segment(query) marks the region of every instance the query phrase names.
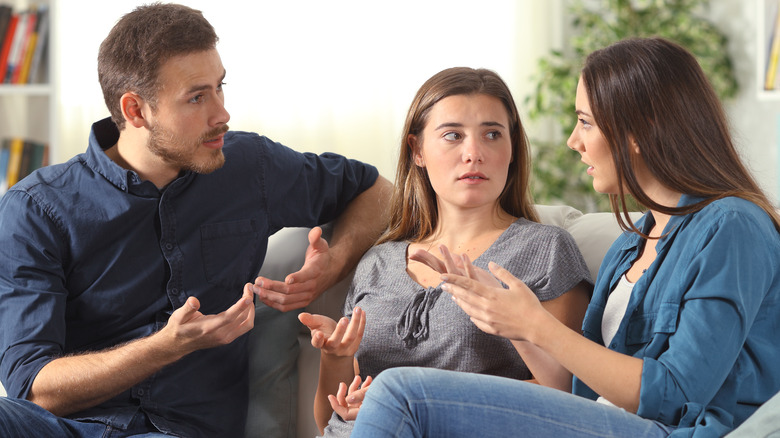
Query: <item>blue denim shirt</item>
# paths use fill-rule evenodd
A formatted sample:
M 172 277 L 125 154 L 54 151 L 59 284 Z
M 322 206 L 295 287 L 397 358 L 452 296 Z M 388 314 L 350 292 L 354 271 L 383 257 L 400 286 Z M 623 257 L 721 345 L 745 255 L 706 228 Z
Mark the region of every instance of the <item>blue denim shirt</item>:
M 111 161 L 102 150 L 115 144 L 119 135 L 114 124 L 108 118 L 93 124 L 88 150 L 65 163 L 43 168 L 11 188 L 0 200 L 0 377 L 10 397 L 26 398 L 38 371 L 51 360 L 65 354 L 99 350 L 149 335 L 163 327 L 174 309 L 181 307 L 189 295 L 199 298 L 203 314 L 221 313 L 240 298 L 244 283 L 254 281 L 265 257 L 268 237 L 285 226 L 312 226 L 333 220 L 354 197 L 374 183 L 378 175 L 376 168 L 330 153 L 319 155 L 299 153 L 255 134 L 231 131 L 225 135 L 225 166 L 209 175 L 184 172 L 162 191 Z M 163 430 L 187 436 L 243 436 L 248 396 L 247 335 L 226 346 L 194 352 L 119 395 L 95 407 L 70 416 L 125 427 L 140 407 Z
M 625 315 L 609 348 L 619 352 L 643 359 L 638 415 L 677 427 L 674 436 L 720 436 L 746 419 L 759 406 L 780 389 L 780 236 L 766 213 L 754 204 L 738 198 L 726 198 L 714 202 L 697 213 L 672 217 L 656 247 L 658 257 L 635 285 Z M 607 297 L 641 251 L 642 241 L 637 234 L 627 232 L 617 239 L 604 258 L 583 326 L 585 336 L 602 345 L 601 322 Z M 573 392 L 594 399 L 597 395 L 576 377 Z M 649 212 L 636 225 L 647 234 L 655 221 Z M 699 199 L 683 196 L 679 205 L 689 205 Z

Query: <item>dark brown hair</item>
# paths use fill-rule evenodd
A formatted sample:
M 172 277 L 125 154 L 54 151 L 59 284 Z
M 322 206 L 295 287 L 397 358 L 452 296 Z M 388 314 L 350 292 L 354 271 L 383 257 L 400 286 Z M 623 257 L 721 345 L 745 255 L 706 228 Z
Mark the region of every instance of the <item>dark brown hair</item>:
M 720 101 L 693 55 L 681 46 L 662 38 L 635 38 L 618 42 L 589 55 L 582 70 L 582 79 L 594 118 L 611 150 L 617 173 L 619 189 L 617 194 L 610 195 L 613 209 L 622 228 L 638 231 L 627 214 L 626 193 L 631 194 L 640 205 L 666 214 L 679 215 L 695 212 L 712 202 L 725 197 L 734 196 L 753 202 L 765 210 L 780 230 L 780 218 L 772 205 L 744 165 L 732 142 L 726 117 Z M 682 207 L 667 207 L 654 202 L 641 188 L 636 178 L 630 147 L 632 141 L 636 142 L 645 165 L 655 178 L 667 187 L 677 192 L 704 198 L 701 202 Z
M 439 101 L 449 96 L 479 94 L 496 97 L 503 103 L 508 115 L 513 158 L 509 166 L 506 184 L 499 198 L 499 206 L 512 216 L 525 218 L 534 221 L 538 220 L 529 189 L 530 165 L 530 155 L 527 137 L 510 91 L 502 79 L 492 70 L 457 67 L 441 71 L 426 81 L 418 91 L 409 109 L 401 139 L 400 153 L 396 175 L 395 187 L 390 206 L 390 223 L 387 231 L 378 242 L 406 240 L 419 241 L 433 234 L 438 218 L 436 196 L 425 169 L 414 164 L 414 152 L 409 142 L 409 135 L 421 136 L 428 119 L 431 108 Z
M 100 46 L 98 58 L 98 74 L 105 101 L 113 120 L 121 131 L 125 122 L 120 106 L 120 97 L 127 92 L 134 92 L 148 101 L 154 110 L 160 85 L 158 79 L 160 69 L 164 62 L 172 57 L 216 48 L 218 38 L 213 27 L 203 16 L 201 12 L 182 5 L 155 3 L 137 8 L 120 19 Z

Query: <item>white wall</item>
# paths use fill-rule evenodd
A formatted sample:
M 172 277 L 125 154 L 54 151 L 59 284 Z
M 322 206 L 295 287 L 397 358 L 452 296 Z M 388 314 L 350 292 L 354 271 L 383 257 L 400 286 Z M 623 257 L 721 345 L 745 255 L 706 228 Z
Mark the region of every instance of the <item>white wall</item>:
M 393 179 L 404 116 L 418 87 L 431 75 L 450 66 L 487 67 L 499 73 L 507 82 L 519 102 L 530 90 L 525 81 L 535 67 L 535 59 L 548 51 L 555 28 L 550 26 L 546 17 L 556 16 L 560 2 L 485 0 L 478 3 L 470 0 L 400 0 L 382 3 L 357 0 L 272 2 L 181 0 L 186 4 L 202 11 L 220 35 L 219 51 L 227 71 L 225 94 L 231 129 L 257 131 L 298 150 L 338 152 L 376 165 L 384 176 Z M 59 56 L 61 147 L 54 159 L 62 161 L 84 150 L 91 122 L 107 115 L 97 80 L 96 61 L 98 46 L 118 18 L 146 1 L 106 2 L 102 0 L 77 0 L 60 9 L 56 51 Z M 84 21 L 83 11 L 90 10 L 88 26 L 73 25 Z
M 778 129 L 780 129 L 780 100 L 768 101 L 759 99 L 758 91 L 763 85 L 756 79 L 762 76 L 764 67 L 757 64 L 757 52 L 761 46 L 756 30 L 760 17 L 758 5 L 760 0 L 712 0 L 709 18 L 719 26 L 729 37 L 729 52 L 732 58 L 741 90 L 735 101 L 725 104 L 730 118 L 734 139 L 744 159 L 760 183 L 777 205 L 780 198 L 780 141 L 778 141 Z
M 267 2 L 180 0 L 204 12 L 222 38 L 218 47 L 228 72 L 225 91 L 232 129 L 257 131 L 298 150 L 319 151 L 331 150 L 375 164 L 384 176 L 393 179 L 403 118 L 416 89 L 433 73 L 454 65 L 492 68 L 509 83 L 524 117 L 523 99 L 530 91 L 528 79 L 535 69 L 537 58 L 559 43 L 564 25 L 562 0 L 541 1 L 531 0 L 429 0 L 425 1 L 403 0 L 381 3 L 356 0 Z M 66 8 L 60 1 L 55 50 L 59 58 L 60 147 L 53 159 L 61 162 L 85 149 L 90 123 L 107 115 L 97 81 L 96 58 L 99 44 L 119 17 L 144 1 L 69 0 Z M 756 96 L 756 0 L 713 0 L 709 17 L 730 35 L 729 47 L 742 89 L 739 98 L 727 105 L 737 146 L 764 189 L 777 201 L 779 195 L 777 130 L 780 102 L 760 102 Z M 530 137 L 539 139 L 541 126 L 529 125 Z M 87 23 L 83 11 L 90 11 Z

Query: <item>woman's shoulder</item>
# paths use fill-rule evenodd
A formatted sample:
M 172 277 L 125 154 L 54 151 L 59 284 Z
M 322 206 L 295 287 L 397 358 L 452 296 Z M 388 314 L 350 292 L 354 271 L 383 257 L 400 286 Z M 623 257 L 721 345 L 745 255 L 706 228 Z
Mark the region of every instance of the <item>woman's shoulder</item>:
M 570 233 L 565 229 L 556 225 L 546 224 L 531 221 L 525 218 L 519 218 L 512 223 L 505 234 L 510 238 L 515 239 L 525 239 L 532 235 L 535 240 L 562 240 L 574 242 L 574 240 Z
M 765 210 L 758 205 L 748 200 L 737 197 L 727 197 L 714 201 L 695 214 L 700 222 L 716 224 L 720 226 L 728 225 L 743 226 L 759 226 L 767 229 L 767 232 L 772 232 L 777 234 L 770 216 Z

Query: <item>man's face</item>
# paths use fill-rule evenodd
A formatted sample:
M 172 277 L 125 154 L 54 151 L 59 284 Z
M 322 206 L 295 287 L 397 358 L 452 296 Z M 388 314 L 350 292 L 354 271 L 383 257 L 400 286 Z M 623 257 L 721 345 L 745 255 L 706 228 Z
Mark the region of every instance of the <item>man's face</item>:
M 224 133 L 228 130 L 227 123 L 230 117 L 224 106 L 224 97 L 222 88 L 225 71 L 218 53 L 215 49 L 170 58 L 160 69 L 160 80 L 162 85 L 158 94 L 156 110 L 152 111 L 149 128 L 150 133 L 147 145 L 149 151 L 175 170 L 190 170 L 200 173 L 209 173 L 221 167 L 225 163 L 222 151 Z

